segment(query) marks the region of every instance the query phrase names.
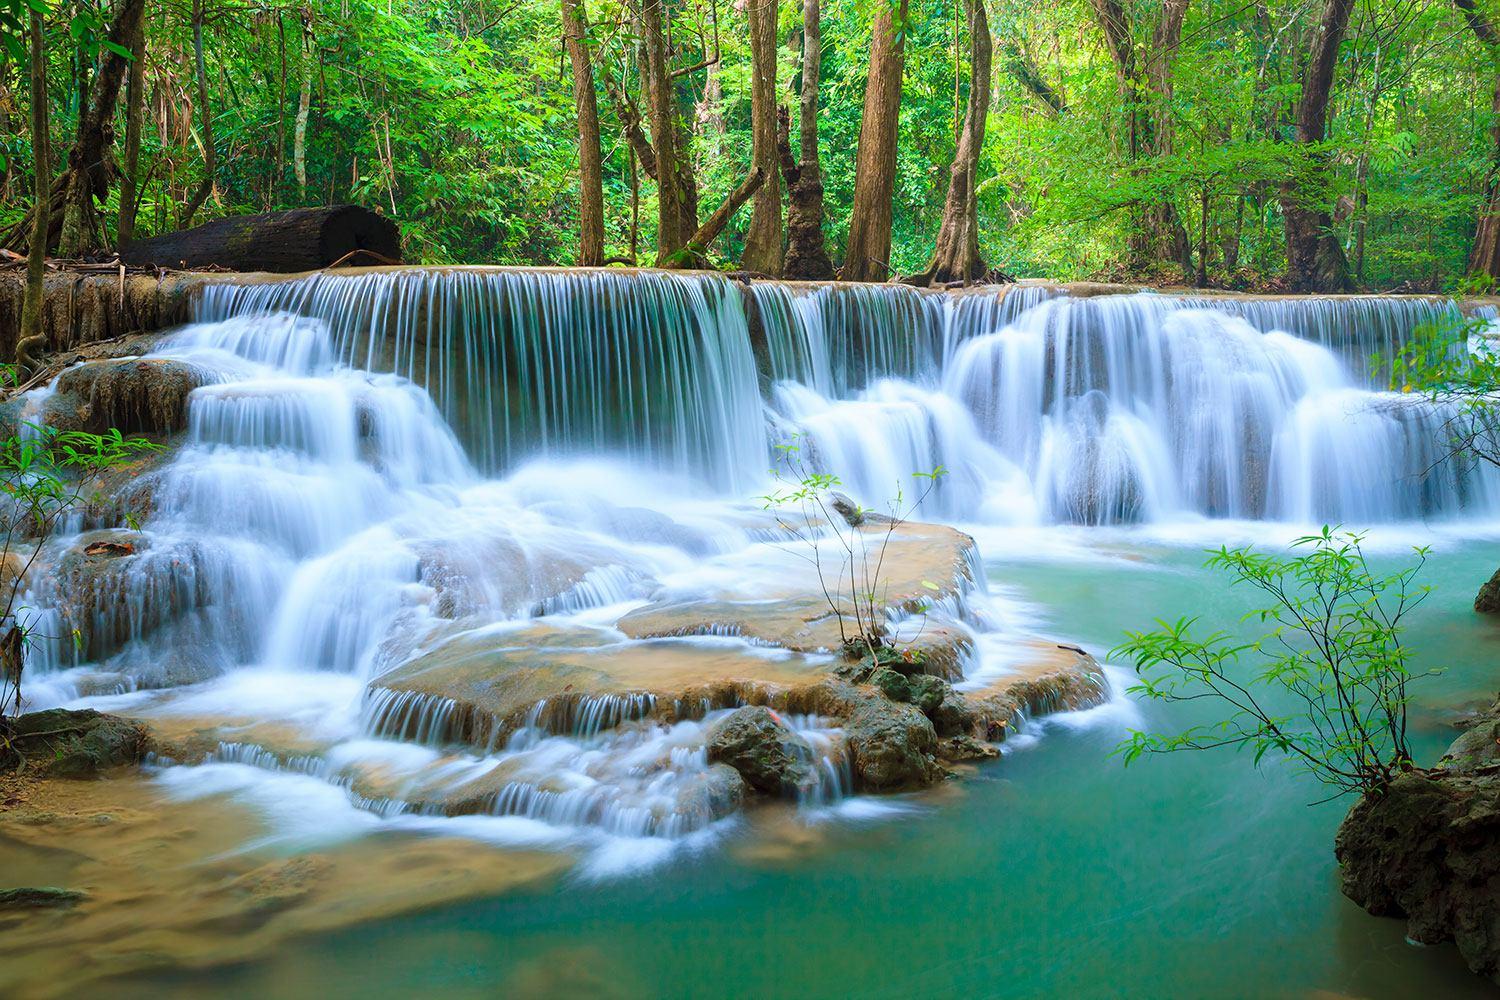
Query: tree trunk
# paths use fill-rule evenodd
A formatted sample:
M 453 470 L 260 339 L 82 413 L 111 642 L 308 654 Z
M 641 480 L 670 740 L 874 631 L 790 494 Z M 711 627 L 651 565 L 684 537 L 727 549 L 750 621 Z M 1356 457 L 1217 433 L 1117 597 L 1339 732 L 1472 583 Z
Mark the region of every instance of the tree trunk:
M 686 248 L 697 230 L 696 183 L 681 142 L 675 91 L 670 70 L 663 18 L 663 0 L 643 0 L 639 14 L 646 56 L 644 72 L 648 94 L 658 196 L 658 266 L 678 265 L 677 255 Z
M 1173 146 L 1170 106 L 1172 94 L 1172 60 L 1178 45 L 1189 0 L 1164 0 L 1148 45 L 1137 46 L 1131 16 L 1120 0 L 1090 0 L 1115 64 L 1120 100 L 1126 111 L 1125 157 L 1134 174 L 1143 170 L 1138 161 L 1171 154 Z M 1152 195 L 1132 205 L 1128 250 L 1131 269 L 1146 270 L 1168 259 L 1183 269 L 1184 277 L 1192 271 L 1191 244 L 1174 202 Z
M 1500 76 L 1497 76 L 1492 99 L 1492 161 L 1485 184 L 1485 195 L 1476 226 L 1475 238 L 1469 265 L 1470 273 L 1500 279 Z
M 889 278 L 894 180 L 896 164 L 900 104 L 904 65 L 904 41 L 906 30 L 907 0 L 882 0 L 882 9 L 873 26 L 870 58 L 856 160 L 856 170 L 848 246 L 841 278 L 848 281 L 882 281 Z
M 781 192 L 777 170 L 776 51 L 777 0 L 747 0 L 746 9 L 749 31 L 751 59 L 752 153 L 753 168 L 764 177 L 756 191 L 750 224 L 746 236 L 741 265 L 744 270 L 774 276 L 780 275 L 783 268 L 783 234 Z
M 46 55 L 42 15 L 33 7 L 30 18 L 30 123 L 34 162 L 34 191 L 33 226 L 28 257 L 27 281 L 14 359 L 21 370 L 28 375 L 45 340 L 41 320 L 52 186 L 47 105 Z
M 122 248 L 133 239 L 139 196 L 139 156 L 145 108 L 144 66 L 146 50 L 146 33 L 144 17 L 131 47 L 133 59 L 130 65 L 126 93 L 126 130 L 123 167 L 120 190 L 120 206 L 116 237 L 116 248 Z
M 752 167 L 751 172 L 736 190 L 730 194 L 714 213 L 698 228 L 685 246 L 675 255 L 671 266 L 692 267 L 703 267 L 707 265 L 706 256 L 707 248 L 721 232 L 735 212 L 754 195 L 766 179 L 758 167 Z
M 299 198 L 305 200 L 307 184 L 306 159 L 306 137 L 311 103 L 313 43 L 310 8 L 304 8 L 302 14 L 301 83 L 298 109 L 295 121 L 293 147 L 294 174 L 298 185 Z
M 1171 106 L 1173 94 L 1173 64 L 1181 39 L 1183 24 L 1190 0 L 1164 0 L 1161 15 L 1153 30 L 1151 51 L 1146 69 L 1150 106 L 1145 117 L 1149 132 L 1143 137 L 1146 155 L 1153 157 L 1170 156 L 1175 150 L 1175 138 Z M 1154 200 L 1144 214 L 1143 224 L 1139 228 L 1139 255 L 1152 262 L 1170 260 L 1182 268 L 1184 276 L 1192 272 L 1193 264 L 1189 235 L 1174 202 L 1170 200 Z
M 117 170 L 112 157 L 115 114 L 128 60 L 114 49 L 104 49 L 86 106 L 80 117 L 77 140 L 69 153 L 67 179 L 62 208 L 62 229 L 59 241 L 59 254 L 67 258 L 103 246 L 95 203 L 107 200 L 110 183 Z M 108 34 L 109 42 L 126 51 L 143 25 L 144 0 L 123 0 Z
M 820 0 L 803 0 L 803 43 L 799 133 L 800 145 L 798 159 L 793 159 L 790 144 L 789 114 L 782 108 L 778 138 L 783 173 L 788 187 L 787 250 L 783 272 L 785 277 L 808 280 L 830 280 L 834 275 L 822 227 L 824 212 L 817 121 L 821 65 Z
M 1500 74 L 1496 75 L 1492 98 L 1491 141 L 1491 162 L 1484 184 L 1484 197 L 1477 221 L 1474 243 L 1469 263 L 1469 273 L 1500 279 Z M 1500 35 L 1472 0 L 1454 0 L 1457 6 L 1477 38 L 1488 47 L 1493 56 L 1500 60 Z
M 1348 263 L 1343 250 L 1333 231 L 1324 193 L 1318 190 L 1327 168 L 1325 152 L 1313 150 L 1310 166 L 1313 184 L 1300 184 L 1295 180 L 1283 184 L 1282 201 L 1286 237 L 1289 283 L 1297 290 L 1307 292 L 1344 292 L 1351 287 Z M 1297 107 L 1296 142 L 1305 146 L 1317 146 L 1325 140 L 1327 114 L 1340 46 L 1346 33 L 1354 0 L 1328 0 L 1315 33 L 1305 68 L 1301 98 Z
M 583 0 L 562 0 L 563 28 L 572 71 L 574 96 L 578 120 L 580 189 L 580 220 L 581 232 L 579 262 L 580 266 L 601 266 L 604 260 L 603 202 L 601 144 L 597 102 L 591 60 L 587 43 L 587 16 Z
M 934 254 L 926 270 L 914 279 L 912 283 L 944 285 L 953 282 L 967 283 L 984 279 L 988 271 L 980 253 L 978 237 L 977 202 L 978 162 L 985 134 L 990 91 L 992 47 L 984 0 L 967 0 L 970 45 L 971 83 L 961 131 L 950 173 L 950 182 Z
M 197 87 L 197 107 L 194 112 L 201 126 L 201 138 L 204 151 L 204 176 L 197 189 L 183 211 L 178 228 L 187 228 L 191 226 L 193 217 L 213 191 L 216 171 L 216 156 L 203 48 L 203 28 L 206 0 L 195 0 L 193 11 L 192 28 L 195 75 Z
M 278 62 L 279 70 L 276 106 L 276 147 L 274 169 L 268 192 L 266 206 L 268 211 L 278 199 L 284 183 L 285 149 L 285 107 L 287 72 L 285 25 L 285 11 L 277 11 L 278 48 Z
M 1012 40 L 1006 45 L 1007 57 L 1004 64 L 1007 72 L 1041 103 L 1043 109 L 1049 117 L 1056 117 L 1068 111 L 1066 103 L 1058 93 L 1042 77 L 1039 69 L 1026 51 Z
M 309 208 L 219 219 L 191 229 L 136 241 L 126 247 L 121 259 L 130 265 L 182 268 L 224 267 L 232 270 L 289 273 L 320 269 L 345 260 L 353 266 L 400 262 L 399 231 L 392 220 L 356 206 L 345 205 L 328 208 Z

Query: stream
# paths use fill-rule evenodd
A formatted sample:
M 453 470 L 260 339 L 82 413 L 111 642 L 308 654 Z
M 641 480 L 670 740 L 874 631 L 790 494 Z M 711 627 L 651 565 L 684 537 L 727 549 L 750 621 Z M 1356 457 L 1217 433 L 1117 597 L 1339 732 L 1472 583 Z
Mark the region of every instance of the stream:
M 978 690 L 1017 671 L 1038 646 L 1079 645 L 1102 660 L 1127 630 L 1188 614 L 1231 628 L 1252 605 L 1202 562 L 1220 544 L 1282 545 L 1325 522 L 1366 530 L 1373 560 L 1391 567 L 1432 545 L 1423 580 L 1436 588 L 1407 636 L 1422 665 L 1443 670 L 1416 690 L 1411 723 L 1424 761 L 1449 744 L 1459 708 L 1493 698 L 1500 626 L 1472 613 L 1473 592 L 1500 564 L 1500 473 L 1442 462 L 1444 410 L 1385 390 L 1379 364 L 1423 325 L 1457 316 L 1443 299 L 1080 295 L 1046 284 L 941 295 L 895 286 L 810 286 L 649 273 L 401 269 L 207 287 L 193 324 L 162 339 L 149 356 L 196 372 L 186 431 L 151 480 L 155 506 L 130 555 L 91 577 L 56 575 L 29 595 L 54 644 L 32 653 L 26 687 L 32 706 L 98 707 L 218 744 L 198 760 L 155 759 L 148 780 L 165 808 L 219 805 L 255 819 L 233 851 L 280 859 L 388 842 L 457 838 L 475 866 L 522 851 L 566 858 L 562 868 L 503 892 L 348 920 L 204 970 L 170 960 L 107 980 L 112 994 L 212 987 L 220 995 L 407 995 L 800 996 L 1023 995 L 1483 995 L 1452 949 L 1407 946 L 1398 921 L 1372 919 L 1339 895 L 1331 838 L 1347 805 L 1282 765 L 1219 752 L 1144 759 L 1126 768 L 1113 750 L 1132 728 L 1168 731 L 1213 719 L 1211 707 L 1144 704 L 1128 695 L 1129 669 L 1108 662 L 1097 706 L 1029 717 L 990 760 L 927 792 L 877 797 L 856 789 L 838 720 L 810 713 L 787 720 L 817 753 L 817 782 L 797 801 L 733 807 L 717 796 L 703 741 L 734 702 L 683 706 L 695 683 L 746 675 L 785 685 L 827 671 L 831 656 L 702 617 L 702 607 L 775 610 L 812 584 L 798 541 L 761 501 L 780 445 L 872 509 L 919 495 L 912 473 L 945 470 L 911 518 L 956 526 L 975 540 L 931 615 L 957 636 L 958 690 Z M 505 675 L 547 684 L 514 732 L 475 724 L 474 679 Z M 545 710 L 575 685 L 593 685 L 560 722 Z M 79 521 L 60 550 L 122 529 Z M 635 623 L 652 614 L 685 622 L 647 634 Z

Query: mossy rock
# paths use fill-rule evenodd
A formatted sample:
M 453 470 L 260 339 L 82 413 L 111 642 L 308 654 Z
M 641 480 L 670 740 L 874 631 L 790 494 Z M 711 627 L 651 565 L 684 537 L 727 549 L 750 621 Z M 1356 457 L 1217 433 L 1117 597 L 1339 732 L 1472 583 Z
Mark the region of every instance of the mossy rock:
M 77 415 L 84 429 L 100 434 L 114 427 L 125 433 L 168 433 L 185 429 L 187 420 L 188 396 L 195 388 L 215 382 L 217 378 L 204 368 L 179 361 L 161 358 L 138 358 L 88 362 L 67 370 L 59 377 L 56 396 L 83 401 Z
M 764 794 L 795 797 L 800 790 L 813 785 L 812 751 L 806 742 L 786 725 L 777 714 L 765 707 L 753 706 L 739 709 L 714 726 L 708 737 L 707 755 L 710 762 L 729 765 L 751 787 Z
M 51 709 L 20 716 L 10 722 L 10 741 L 28 770 L 48 777 L 81 779 L 97 777 L 108 770 L 140 763 L 149 749 L 149 737 L 146 730 L 136 722 L 90 710 Z
M 17 910 L 69 908 L 87 898 L 84 892 L 53 887 L 23 887 L 0 890 L 0 912 Z

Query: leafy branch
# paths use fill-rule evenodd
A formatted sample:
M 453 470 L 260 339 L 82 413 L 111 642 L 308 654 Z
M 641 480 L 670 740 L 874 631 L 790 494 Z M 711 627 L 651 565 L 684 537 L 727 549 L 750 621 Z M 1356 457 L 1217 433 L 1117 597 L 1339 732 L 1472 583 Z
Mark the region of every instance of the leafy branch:
M 1198 617 L 1158 622 L 1155 630 L 1134 632 L 1112 653 L 1132 660 L 1140 681 L 1130 692 L 1167 703 L 1207 700 L 1226 706 L 1230 714 L 1218 722 L 1167 735 L 1135 731 L 1117 748 L 1127 764 L 1152 753 L 1228 748 L 1252 750 L 1256 764 L 1274 750 L 1338 792 L 1379 792 L 1398 774 L 1414 767 L 1407 732 L 1408 684 L 1427 673 L 1412 675 L 1409 649 L 1401 642 L 1405 619 L 1428 595 L 1430 588 L 1414 583 L 1428 556 L 1427 548 L 1415 548 L 1415 563 L 1390 574 L 1377 574 L 1368 563 L 1359 534 L 1325 526 L 1319 533 L 1295 539 L 1291 556 L 1260 553 L 1249 547 L 1219 548 L 1205 565 L 1231 574 L 1234 584 L 1248 586 L 1269 600 L 1242 618 L 1271 628 L 1257 639 L 1241 642 L 1223 629 L 1201 636 Z

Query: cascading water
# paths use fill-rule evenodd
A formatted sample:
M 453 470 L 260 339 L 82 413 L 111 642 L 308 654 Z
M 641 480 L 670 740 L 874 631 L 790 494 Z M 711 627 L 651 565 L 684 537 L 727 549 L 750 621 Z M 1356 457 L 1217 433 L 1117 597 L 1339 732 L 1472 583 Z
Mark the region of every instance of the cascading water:
M 536 709 L 514 733 L 479 726 L 453 697 L 369 686 L 402 664 L 433 659 L 455 669 L 577 670 L 646 660 L 655 668 L 717 657 L 766 660 L 788 670 L 818 660 L 726 635 L 629 640 L 618 624 L 644 603 L 766 593 L 805 571 L 775 519 L 750 499 L 765 488 L 776 445 L 794 440 L 808 466 L 834 473 L 869 506 L 915 494 L 911 473 L 946 468 L 921 513 L 980 525 L 1109 524 L 1214 516 L 1371 524 L 1399 519 L 1495 515 L 1500 489 L 1492 473 L 1438 465 L 1444 416 L 1430 405 L 1375 388 L 1363 356 L 1393 350 L 1416 325 L 1452 311 L 1441 301 L 1380 299 L 1268 301 L 1135 295 L 1075 298 L 1043 285 L 945 295 L 892 286 L 740 286 L 715 276 L 456 269 L 336 275 L 206 289 L 196 323 L 162 341 L 154 354 L 208 373 L 190 397 L 185 442 L 150 482 L 155 509 L 130 558 L 94 567 L 74 555 L 94 534 L 60 540 L 56 569 L 30 596 L 58 641 L 32 656 L 27 692 L 35 704 L 113 692 L 139 706 L 153 688 L 198 685 L 150 707 L 163 717 L 236 719 L 248 732 L 197 768 L 172 768 L 174 789 L 226 768 L 313 776 L 347 790 L 350 806 L 388 818 L 474 812 L 610 838 L 665 840 L 702 834 L 733 810 L 702 750 L 714 706 L 656 721 L 657 704 L 632 690 Z M 1004 673 L 1015 607 L 981 592 L 945 604 L 956 627 L 972 631 L 971 681 Z M 839 732 L 821 718 L 791 720 L 817 755 L 805 808 L 836 806 L 852 786 Z M 253 740 L 257 725 L 300 732 L 296 753 L 270 751 Z
M 838 474 L 867 503 L 890 495 L 904 474 L 943 465 L 949 474 L 927 508 L 937 515 L 971 521 L 1104 524 L 1161 521 L 1197 516 L 1370 523 L 1498 510 L 1494 471 L 1440 463 L 1444 414 L 1426 400 L 1376 390 L 1369 357 L 1390 356 L 1416 326 L 1454 315 L 1453 305 L 1436 300 L 1366 297 L 1302 300 L 1183 299 L 1151 294 L 1072 298 L 1025 286 L 1004 297 L 972 295 L 943 298 L 898 351 L 879 333 L 864 354 L 853 349 L 863 323 L 887 332 L 891 307 L 862 309 L 858 296 L 834 309 L 819 302 L 847 296 L 837 287 L 801 293 L 767 284 L 754 289 L 770 347 L 773 421 L 782 440 L 800 434 L 813 464 Z M 806 373 L 814 359 L 828 372 Z M 1319 451 L 1345 456 L 1329 462 Z

